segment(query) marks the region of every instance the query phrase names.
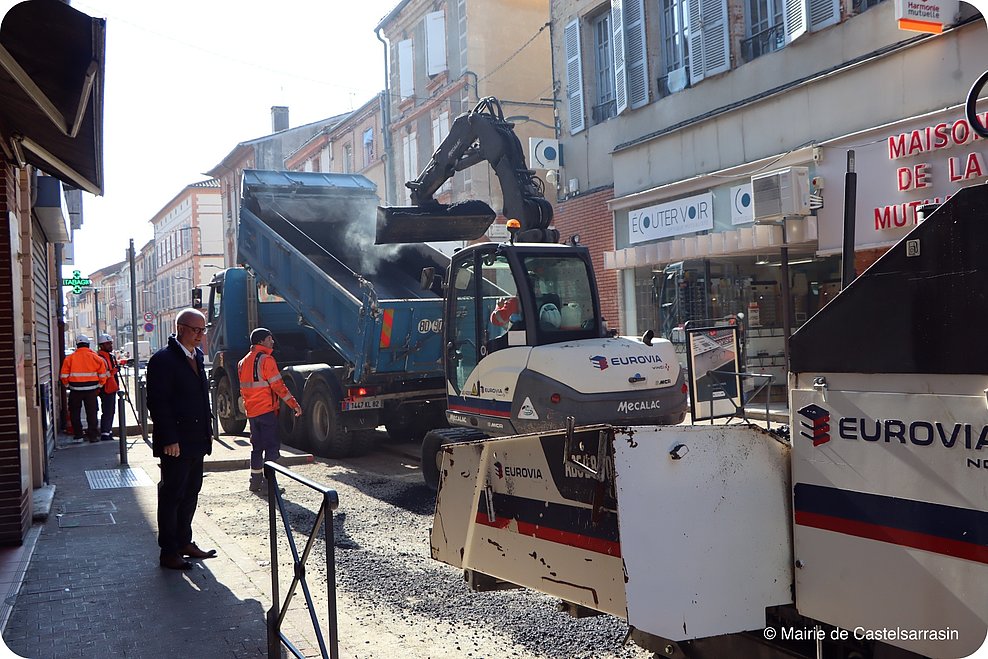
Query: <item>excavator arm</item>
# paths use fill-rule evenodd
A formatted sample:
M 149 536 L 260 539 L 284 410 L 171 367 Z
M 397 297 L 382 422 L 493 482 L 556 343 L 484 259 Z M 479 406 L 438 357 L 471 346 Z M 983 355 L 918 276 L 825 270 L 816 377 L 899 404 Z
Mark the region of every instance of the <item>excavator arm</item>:
M 456 173 L 483 161 L 490 164 L 499 180 L 504 202 L 502 213 L 507 219 L 517 219 L 521 225 L 514 238 L 520 242 L 558 242 L 559 233 L 551 227 L 552 206 L 544 197 L 542 183 L 527 166 L 521 144 L 513 129 L 513 124 L 504 119 L 500 103 L 492 96 L 481 100 L 474 109 L 457 117 L 452 124 L 448 135 L 438 147 L 419 177 L 405 184 L 411 191 L 412 207 L 381 207 L 378 212 L 377 243 L 412 242 L 443 240 L 475 240 L 486 232 L 497 214 L 485 203 L 477 200 L 448 205 L 441 204 L 434 199 L 435 192 Z

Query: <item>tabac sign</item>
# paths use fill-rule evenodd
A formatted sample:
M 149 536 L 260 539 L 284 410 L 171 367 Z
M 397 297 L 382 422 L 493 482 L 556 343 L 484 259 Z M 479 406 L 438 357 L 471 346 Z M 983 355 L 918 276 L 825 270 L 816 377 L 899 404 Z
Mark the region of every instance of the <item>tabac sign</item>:
M 62 286 L 72 287 L 72 292 L 75 294 L 81 294 L 83 287 L 91 286 L 91 279 L 81 277 L 80 270 L 74 270 L 72 278 L 62 278 Z

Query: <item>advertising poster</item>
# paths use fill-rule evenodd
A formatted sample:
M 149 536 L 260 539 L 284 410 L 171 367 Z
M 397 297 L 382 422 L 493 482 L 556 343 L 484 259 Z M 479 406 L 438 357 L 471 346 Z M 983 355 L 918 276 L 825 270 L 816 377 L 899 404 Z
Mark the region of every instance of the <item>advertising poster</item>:
M 687 328 L 688 364 L 691 399 L 691 417 L 695 421 L 734 416 L 742 406 L 742 388 L 740 383 L 739 342 L 738 328 L 734 326 Z

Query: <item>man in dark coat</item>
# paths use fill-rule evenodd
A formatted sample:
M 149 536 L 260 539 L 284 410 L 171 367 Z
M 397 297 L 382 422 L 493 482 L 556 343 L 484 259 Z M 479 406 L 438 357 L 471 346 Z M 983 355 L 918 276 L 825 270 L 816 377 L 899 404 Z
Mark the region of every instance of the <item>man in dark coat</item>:
M 148 407 L 153 423 L 153 455 L 160 458 L 161 479 L 158 488 L 158 504 L 157 517 L 159 530 L 160 566 L 170 569 L 190 569 L 191 565 L 184 557 L 201 559 L 216 556 L 215 550 L 203 551 L 192 541 L 192 523 L 202 483 L 204 456 L 211 452 L 212 421 L 203 353 L 200 346 L 205 329 L 205 317 L 197 310 L 189 308 L 180 312 L 176 321 L 176 333 L 169 338 L 167 346 L 154 354 L 147 364 L 147 391 Z

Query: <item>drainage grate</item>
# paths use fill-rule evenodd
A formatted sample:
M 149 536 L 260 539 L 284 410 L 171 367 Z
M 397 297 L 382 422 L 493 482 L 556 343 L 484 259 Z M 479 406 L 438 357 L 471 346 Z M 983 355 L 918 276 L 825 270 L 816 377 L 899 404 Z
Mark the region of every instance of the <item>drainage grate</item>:
M 141 467 L 85 471 L 91 489 L 129 488 L 147 486 L 153 486 L 154 482 Z
M 115 520 L 112 514 L 104 512 L 105 513 L 62 515 L 58 516 L 58 526 L 61 528 L 70 528 L 94 526 L 115 525 Z

